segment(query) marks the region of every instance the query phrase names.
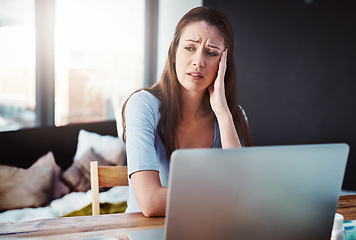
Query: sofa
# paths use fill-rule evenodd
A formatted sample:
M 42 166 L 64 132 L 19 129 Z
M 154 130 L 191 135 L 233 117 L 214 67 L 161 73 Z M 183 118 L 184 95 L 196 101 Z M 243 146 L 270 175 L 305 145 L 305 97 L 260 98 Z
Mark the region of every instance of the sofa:
M 15 221 L 68 216 L 83 209 L 91 209 L 87 206 L 91 203 L 89 166 L 90 161 L 98 161 L 100 165 L 126 165 L 126 157 L 125 146 L 121 138 L 117 136 L 116 121 L 102 122 L 70 125 L 58 127 L 40 127 L 0 133 L 0 212 L 0 221 Z M 117 187 L 110 189 L 101 189 L 100 201 L 111 204 L 121 212 L 125 210 L 128 193 L 127 187 Z

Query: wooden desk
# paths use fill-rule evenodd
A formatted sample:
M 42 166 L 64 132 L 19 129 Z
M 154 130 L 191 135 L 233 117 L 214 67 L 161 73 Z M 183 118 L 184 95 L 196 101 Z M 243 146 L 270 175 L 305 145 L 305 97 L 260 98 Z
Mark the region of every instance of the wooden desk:
M 356 220 L 356 195 L 349 195 L 345 196 L 340 196 L 338 205 L 337 212 L 344 216 L 344 220 L 346 221 L 349 220 Z
M 164 226 L 165 217 L 146 218 L 140 213 L 123 213 L 119 214 L 112 214 L 92 216 L 76 217 L 66 217 L 51 219 L 18 222 L 0 223 L 0 238 L 5 237 L 31 238 L 40 239 L 66 240 L 81 239 L 92 237 L 106 236 L 124 240 L 128 239 L 127 232 L 135 230 L 154 228 L 159 228 Z
M 94 216 L 60 218 L 52 219 L 30 221 L 18 222 L 0 223 L 0 239 L 4 237 L 34 238 L 37 239 L 67 239 L 71 240 L 102 236 L 110 237 L 114 237 L 118 239 L 128 239 L 127 232 L 135 230 L 164 227 L 165 217 L 147 218 L 140 213 L 126 213 L 124 214 L 114 214 Z M 356 195 L 349 196 L 341 196 L 339 202 L 337 212 L 343 215 L 346 220 L 356 220 Z

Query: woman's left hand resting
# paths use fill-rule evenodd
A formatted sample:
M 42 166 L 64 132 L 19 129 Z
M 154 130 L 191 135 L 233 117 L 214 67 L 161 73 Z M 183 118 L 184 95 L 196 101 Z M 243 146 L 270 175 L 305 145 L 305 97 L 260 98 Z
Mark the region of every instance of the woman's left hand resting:
M 230 113 L 228 107 L 226 98 L 225 93 L 225 86 L 224 82 L 225 74 L 227 66 L 226 61 L 227 63 L 227 49 L 226 49 L 222 51 L 220 59 L 218 71 L 217 76 L 216 78 L 208 88 L 210 95 L 210 102 L 212 109 L 217 117 L 218 117 L 223 114 L 228 114 Z
M 226 149 L 227 148 L 232 148 L 241 147 L 241 145 L 233 120 L 232 116 L 227 103 L 225 92 L 225 86 L 224 82 L 227 65 L 227 47 L 222 53 L 220 58 L 219 67 L 215 81 L 211 84 L 208 88 L 210 95 L 210 101 L 211 107 L 217 119 L 219 125 L 221 138 L 222 148 Z

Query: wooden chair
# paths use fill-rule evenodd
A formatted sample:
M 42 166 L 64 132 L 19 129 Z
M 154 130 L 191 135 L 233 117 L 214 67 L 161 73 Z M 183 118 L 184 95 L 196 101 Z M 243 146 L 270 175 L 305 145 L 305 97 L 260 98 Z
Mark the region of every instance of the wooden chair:
M 90 161 L 90 175 L 92 195 L 92 211 L 93 215 L 100 215 L 99 189 L 99 187 L 105 187 L 124 186 L 128 186 L 127 166 L 98 166 L 98 161 Z

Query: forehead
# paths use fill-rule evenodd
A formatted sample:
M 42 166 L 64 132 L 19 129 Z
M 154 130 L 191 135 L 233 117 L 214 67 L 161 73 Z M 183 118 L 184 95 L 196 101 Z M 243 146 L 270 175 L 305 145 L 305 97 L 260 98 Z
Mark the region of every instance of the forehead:
M 191 23 L 184 27 L 184 28 L 181 35 L 181 41 L 192 40 L 199 41 L 200 43 L 204 41 L 204 42 L 207 41 L 209 43 L 222 47 L 224 46 L 224 40 L 219 30 L 216 26 L 212 26 L 203 21 L 198 21 L 200 22 L 195 22 Z

